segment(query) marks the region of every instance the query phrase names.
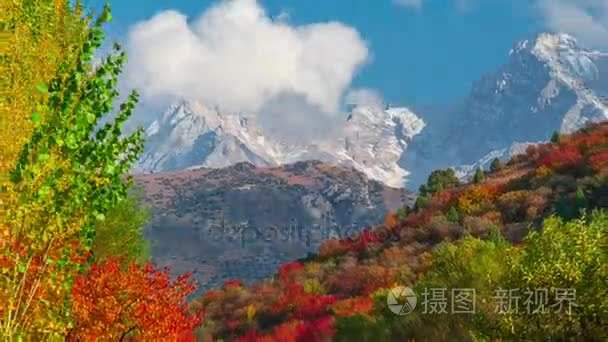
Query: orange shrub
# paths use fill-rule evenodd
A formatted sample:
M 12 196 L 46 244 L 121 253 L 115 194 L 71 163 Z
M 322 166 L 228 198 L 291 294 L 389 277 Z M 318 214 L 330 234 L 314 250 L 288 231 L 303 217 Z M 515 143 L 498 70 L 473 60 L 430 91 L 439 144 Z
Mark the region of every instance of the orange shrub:
M 155 270 L 151 264 L 143 266 L 133 263 L 122 271 L 119 260 L 111 258 L 103 263 L 94 265 L 74 282 L 72 298 L 73 299 L 72 312 L 74 319 L 74 327 L 70 332 L 68 340 L 88 340 L 107 339 L 116 340 L 135 335 L 143 340 L 166 339 L 194 339 L 193 329 L 199 325 L 201 320 L 199 315 L 190 315 L 185 300 L 196 288 L 190 281 L 190 275 L 179 276 L 174 282 L 167 272 Z
M 484 206 L 491 205 L 492 201 L 496 194 L 496 190 L 492 189 L 482 186 L 474 186 L 465 192 L 458 200 L 458 207 L 459 211 L 468 215 L 476 213 L 480 211 Z
M 399 221 L 394 213 L 390 212 L 385 216 L 384 222 L 384 226 L 389 229 L 396 227 L 399 223 Z
M 319 248 L 318 256 L 325 258 L 344 254 L 348 251 L 348 247 L 339 239 L 335 238 L 324 240 Z
M 367 314 L 372 310 L 373 306 L 373 302 L 371 298 L 367 297 L 358 297 L 346 299 L 339 301 L 332 305 L 332 309 L 335 314 L 339 316 L 349 316 L 357 314 Z
M 497 225 L 502 223 L 502 216 L 500 212 L 495 210 L 494 210 L 483 214 L 481 217 L 487 220 L 492 223 Z

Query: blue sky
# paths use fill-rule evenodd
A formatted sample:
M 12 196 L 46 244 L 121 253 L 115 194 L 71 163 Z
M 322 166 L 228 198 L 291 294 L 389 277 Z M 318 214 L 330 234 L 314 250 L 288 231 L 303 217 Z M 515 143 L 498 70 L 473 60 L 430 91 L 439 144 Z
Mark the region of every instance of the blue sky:
M 506 61 L 508 51 L 516 41 L 527 38 L 537 32 L 577 24 L 564 21 L 570 10 L 579 9 L 584 14 L 591 10 L 600 13 L 600 5 L 594 8 L 578 8 L 575 0 L 486 0 L 284 0 L 262 0 L 258 1 L 270 17 L 275 17 L 284 12 L 288 13 L 290 25 L 295 26 L 321 22 L 337 21 L 357 30 L 369 48 L 369 55 L 363 67 L 358 68 L 350 88 L 364 87 L 378 91 L 387 102 L 402 104 L 441 104 L 457 101 L 469 91 L 472 82 Z M 219 1 L 195 0 L 131 0 L 112 2 L 114 20 L 108 30 L 112 38 L 125 41 L 129 27 L 135 23 L 147 19 L 164 10 L 174 9 L 187 16 L 191 20 L 195 19 L 212 4 Z M 98 0 L 89 0 L 87 4 L 97 6 L 102 2 Z

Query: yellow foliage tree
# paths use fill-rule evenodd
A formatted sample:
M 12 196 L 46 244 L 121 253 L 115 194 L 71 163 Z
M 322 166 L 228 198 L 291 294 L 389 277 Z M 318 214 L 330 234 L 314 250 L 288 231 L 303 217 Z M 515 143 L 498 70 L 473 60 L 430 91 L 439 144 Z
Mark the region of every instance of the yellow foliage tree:
M 474 186 L 465 192 L 458 200 L 458 209 L 463 213 L 467 215 L 473 214 L 477 212 L 482 208 L 484 204 L 488 204 L 492 199 L 492 194 L 489 189 L 482 186 Z
M 1 74 L 7 78 L 2 97 L 2 115 L 5 125 L 0 131 L 0 173 L 10 173 L 10 182 L 2 188 L 4 210 L 0 220 L 0 332 L 4 340 L 31 338 L 41 340 L 63 336 L 72 323 L 68 303 L 74 276 L 83 268 L 95 236 L 95 221 L 103 221 L 109 209 L 125 197 L 129 183 L 124 181 L 125 174 L 143 148 L 141 130 L 127 137 L 122 136 L 121 125 L 131 115 L 138 96 L 134 91 L 121 106 L 114 119 L 99 129 L 99 120 L 113 109 L 113 104 L 118 95 L 116 84 L 126 57 L 119 47 L 97 67 L 92 66 L 92 57 L 103 40 L 102 24 L 111 18 L 108 6 L 94 23 L 88 18 L 83 18 L 81 6 L 69 0 L 10 0 L 0 2 L 0 15 L 6 31 Z
M 48 82 L 57 72 L 61 63 L 76 61 L 76 57 L 72 52 L 81 46 L 86 36 L 86 20 L 83 19 L 81 6 L 71 6 L 68 0 L 35 0 L 25 1 L 9 0 L 0 2 L 0 21 L 3 41 L 0 45 L 0 54 L 2 61 L 0 68 L 2 79 L 0 102 L 0 174 L 4 175 L 8 173 L 14 164 L 16 157 L 31 136 L 33 126 L 31 116 L 45 99 L 46 95 L 36 89 L 39 84 Z
M 18 156 L 32 136 L 34 126 L 33 113 L 42 119 L 45 113 L 39 109 L 47 99 L 49 94 L 39 90 L 59 73 L 60 66 L 76 62 L 76 56 L 73 52 L 83 44 L 87 33 L 87 21 L 82 15 L 82 8 L 78 3 L 74 7 L 69 0 L 9 0 L 0 2 L 0 121 L 0 251 L 19 250 L 21 246 L 15 245 L 15 237 L 26 235 L 24 218 L 16 218 L 9 220 L 7 213 L 16 211 L 19 206 L 19 192 L 9 180 L 8 174 L 14 167 Z M 3 253 L 0 257 L 0 269 L 2 280 L 0 288 L 0 310 L 3 335 L 8 339 L 7 332 L 18 330 L 16 322 L 23 323 L 37 315 L 48 315 L 44 310 L 34 310 L 25 315 L 32 303 L 32 299 L 42 292 L 41 279 L 35 278 L 31 279 L 21 278 L 17 287 L 11 287 L 7 281 L 12 267 Z M 44 264 L 39 261 L 45 256 L 50 256 L 50 249 L 39 252 L 39 257 L 28 261 L 26 265 L 34 273 L 45 268 Z M 21 294 L 16 302 L 8 300 L 13 294 L 12 290 L 30 288 L 30 292 Z M 25 215 L 30 214 L 29 208 L 20 208 Z M 54 288 L 48 288 L 50 294 L 61 290 Z M 57 275 L 57 280 L 61 281 L 61 275 Z M 49 325 L 50 331 L 55 328 Z M 46 296 L 50 300 L 54 296 Z

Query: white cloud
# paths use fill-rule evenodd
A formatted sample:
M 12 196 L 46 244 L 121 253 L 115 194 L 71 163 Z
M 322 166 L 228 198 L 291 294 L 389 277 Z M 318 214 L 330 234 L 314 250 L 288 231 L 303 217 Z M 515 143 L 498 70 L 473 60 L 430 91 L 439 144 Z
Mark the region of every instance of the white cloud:
M 459 12 L 464 13 L 473 10 L 477 3 L 473 0 L 456 0 L 456 7 Z
M 345 103 L 349 105 L 358 105 L 372 107 L 376 108 L 380 108 L 384 107 L 384 100 L 381 94 L 375 90 L 367 88 L 360 88 L 358 89 L 354 89 L 348 92 L 345 97 Z
M 286 92 L 273 97 L 270 101 L 266 102 L 259 112 L 258 119 L 265 133 L 284 142 L 300 144 L 324 139 L 330 137 L 335 137 L 335 133 L 344 125 L 345 116 L 341 115 L 329 115 L 317 106 L 310 104 L 303 95 Z
M 397 5 L 414 9 L 420 11 L 424 6 L 426 0 L 392 0 Z M 453 0 L 455 6 L 458 11 L 462 13 L 470 11 L 474 5 L 474 0 Z M 441 0 L 445 2 L 448 2 L 448 0 Z
M 574 0 L 538 0 L 538 6 L 544 18 L 547 28 L 553 31 L 569 33 L 575 36 L 582 42 L 587 45 L 595 47 L 605 47 L 608 42 L 608 1 L 604 0 L 590 0 L 586 1 Z
M 423 4 L 424 0 L 393 0 L 396 5 L 412 8 L 418 10 L 420 10 L 423 6 Z
M 231 0 L 218 3 L 207 10 L 196 20 L 189 22 L 186 16 L 176 11 L 164 11 L 145 21 L 136 24 L 130 30 L 127 45 L 129 60 L 126 70 L 126 81 L 128 86 L 137 88 L 145 100 L 181 97 L 193 98 L 208 104 L 218 105 L 230 111 L 256 112 L 276 97 L 286 93 L 299 95 L 310 105 L 326 113 L 337 113 L 343 97 L 357 71 L 368 59 L 369 52 L 365 42 L 356 30 L 338 22 L 316 23 L 300 26 L 290 25 L 285 14 L 279 15 L 276 20 L 271 19 L 256 0 Z

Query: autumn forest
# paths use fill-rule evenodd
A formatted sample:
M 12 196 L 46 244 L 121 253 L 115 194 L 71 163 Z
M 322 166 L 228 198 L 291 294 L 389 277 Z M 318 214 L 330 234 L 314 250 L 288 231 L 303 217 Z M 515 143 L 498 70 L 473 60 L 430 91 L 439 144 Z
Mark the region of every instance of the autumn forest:
M 1 1 L 0 6 L 0 46 L 2 83 L 0 105 L 0 325 L 2 340 L 67 340 L 72 341 L 107 340 L 294 341 L 513 340 L 603 340 L 608 334 L 608 123 L 594 123 L 572 134 L 554 134 L 547 143 L 535 145 L 506 162 L 496 159 L 488 170 L 478 169 L 469 183 L 459 180 L 452 169 L 432 171 L 414 204 L 386 214 L 384 223 L 353 236 L 325 240 L 315 254 L 282 265 L 271 278 L 248 286 L 237 278 L 198 296 L 190 273 L 175 277 L 168 269 L 157 267 L 151 261 L 144 230 L 150 214 L 128 172 L 143 151 L 143 129 L 127 134 L 123 127 L 138 103 L 138 93 L 118 94 L 118 81 L 127 56 L 118 44 L 100 61 L 95 60 L 105 39 L 103 24 L 112 19 L 109 5 L 102 13 L 90 14 L 78 3 L 62 0 Z M 387 297 L 396 286 L 407 286 L 417 294 L 417 308 L 407 315 L 396 314 L 387 307 Z M 475 289 L 475 312 L 451 315 L 449 305 L 457 299 L 452 289 Z M 542 310 L 526 310 L 526 294 L 538 295 L 538 289 L 546 290 Z M 502 292 L 518 289 L 519 308 L 499 302 Z

